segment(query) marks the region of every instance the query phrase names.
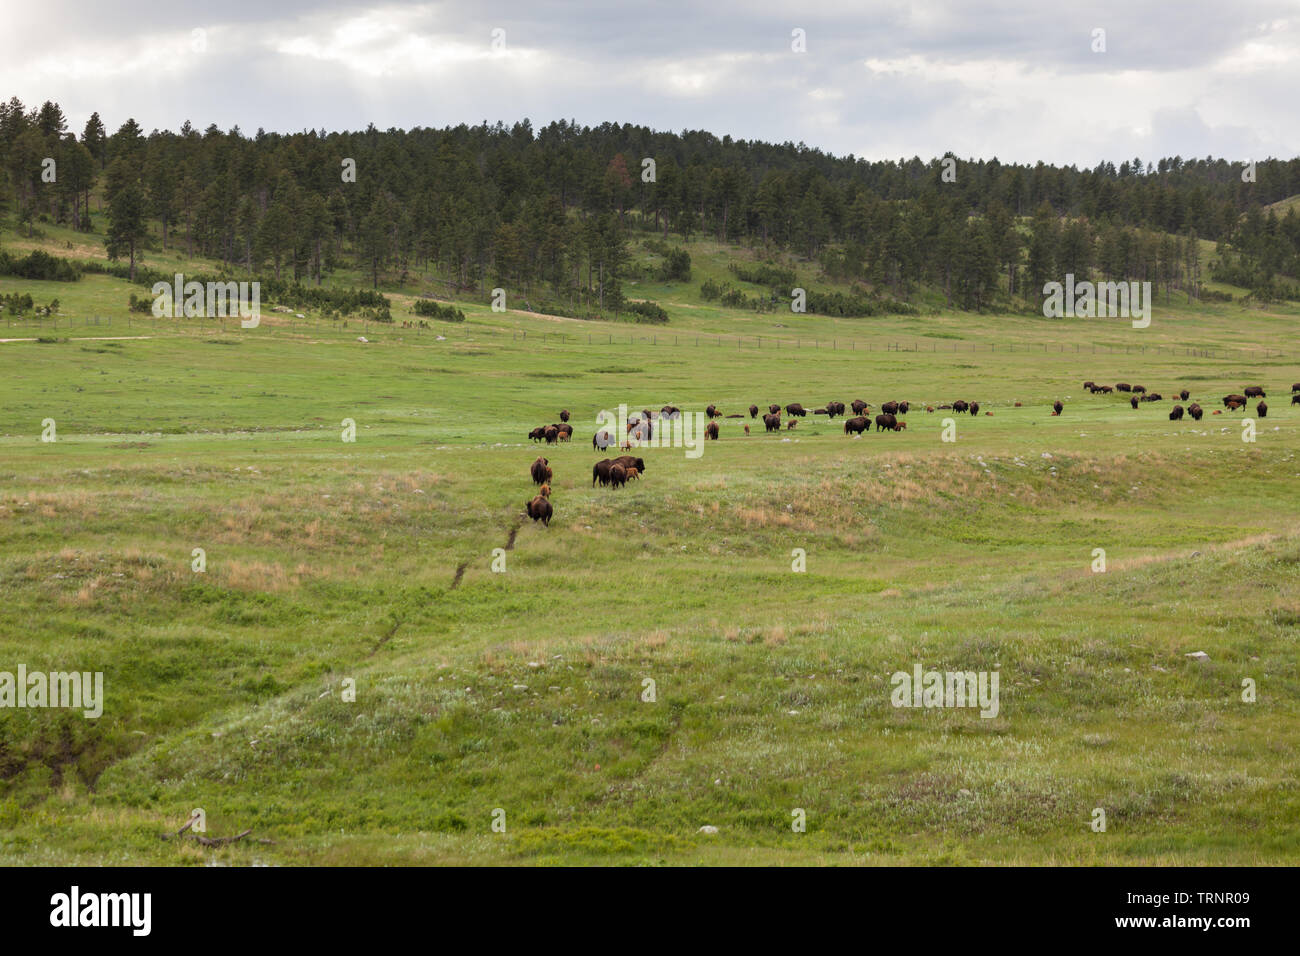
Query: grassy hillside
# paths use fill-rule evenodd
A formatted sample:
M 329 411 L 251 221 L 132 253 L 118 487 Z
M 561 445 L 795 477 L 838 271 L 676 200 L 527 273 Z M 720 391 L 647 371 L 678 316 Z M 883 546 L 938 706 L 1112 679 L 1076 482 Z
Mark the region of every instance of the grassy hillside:
M 1297 857 L 1300 593 L 1300 409 L 1285 394 L 1300 377 L 1295 310 L 1159 303 L 1149 330 L 1114 321 L 964 314 L 846 320 L 730 311 L 699 299 L 699 284 L 749 252 L 695 241 L 690 284 L 643 281 L 627 290 L 665 305 L 668 326 L 578 321 L 464 304 L 467 322 L 403 330 L 418 283 L 391 289 L 396 327 L 266 313 L 260 329 L 126 316 L 129 283 L 95 275 L 70 284 L 0 280 L 0 288 L 62 303 L 59 319 L 4 320 L 0 352 L 0 670 L 103 670 L 108 701 L 98 721 L 56 710 L 0 710 L 0 863 L 106 863 L 1293 863 Z M 801 403 L 912 400 L 907 432 L 844 436 L 840 422 L 813 415 L 775 436 L 731 418 L 697 459 L 678 449 L 645 449 L 646 475 L 620 491 L 590 487 L 591 437 L 600 409 Z M 914 666 L 1000 672 L 1000 713 L 893 708 L 889 675 Z M 1240 414 L 1169 422 L 1169 400 L 1130 409 L 1125 396 L 1083 393 L 1082 380 L 1138 381 L 1166 395 L 1183 386 L 1209 410 L 1229 391 L 1264 383 L 1271 409 L 1247 444 Z M 552 461 L 555 517 L 548 529 L 522 518 L 538 453 Z M 209 836 L 254 835 L 221 849 L 170 838 L 196 806 L 206 810 Z M 570 409 L 576 441 L 540 450 L 525 435 Z M 981 416 L 955 416 L 957 441 L 941 441 L 945 413 L 922 410 L 958 398 L 979 400 Z M 47 227 L 37 244 L 54 252 L 74 238 Z M 56 420 L 58 441 L 39 442 L 43 419 Z M 1107 810 L 1107 832 L 1089 829 L 1095 807 Z M 200 265 L 151 254 L 152 267 Z M 791 831 L 793 810 L 806 811 L 807 833 Z M 1107 572 L 1092 572 L 1095 548 L 1106 549 Z M 793 549 L 806 551 L 807 571 L 792 572 Z M 356 421 L 356 442 L 342 441 L 343 419 Z M 192 571 L 193 548 L 206 551 L 206 571 Z

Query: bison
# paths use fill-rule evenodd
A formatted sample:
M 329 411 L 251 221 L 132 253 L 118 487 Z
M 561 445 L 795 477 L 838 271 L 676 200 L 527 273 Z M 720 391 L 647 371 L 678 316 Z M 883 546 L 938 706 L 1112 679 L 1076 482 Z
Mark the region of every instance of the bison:
M 1182 419 L 1184 414 L 1184 409 L 1182 405 L 1174 405 L 1168 416 L 1170 421 L 1177 421 Z
M 749 413 L 752 420 L 757 417 L 759 410 L 757 405 L 751 405 L 749 408 Z
M 896 415 L 899 410 L 899 405 L 897 401 L 888 401 L 882 404 L 882 413 L 892 415 Z
M 1262 386 L 1251 386 L 1243 389 L 1244 395 L 1247 397 L 1256 397 L 1263 398 L 1267 396 Z
M 1268 408 L 1267 404 L 1262 400 L 1256 405 L 1257 416 L 1260 418 L 1264 418 L 1267 416 Z
M 790 404 L 785 407 L 786 412 L 793 417 L 805 417 L 807 412 L 801 404 L 796 402 Z
M 1082 387 L 1085 389 L 1094 390 L 1096 387 L 1095 383 L 1090 380 L 1084 382 Z
M 978 415 L 980 408 L 979 402 L 972 402 L 969 407 L 969 413 L 974 416 Z
M 560 412 L 560 416 L 561 422 L 568 422 L 570 417 L 570 412 L 566 409 L 562 409 Z
M 1186 389 L 1182 389 L 1179 393 L 1179 396 L 1182 401 L 1187 401 L 1190 396 L 1190 391 Z
M 530 471 L 534 483 L 538 485 L 542 485 L 549 481 L 552 477 L 552 470 L 549 466 L 549 459 L 542 457 L 538 457 L 532 464 Z
M 1291 404 L 1294 405 L 1300 404 L 1300 393 L 1298 393 L 1293 395 L 1291 400 Z
M 860 434 L 871 426 L 867 418 L 860 416 L 852 418 L 847 419 L 844 424 L 844 433 L 847 434 L 853 433 Z
M 967 412 L 970 404 L 964 400 L 957 400 L 952 405 L 952 410 L 961 413 Z
M 1202 417 L 1204 412 L 1202 408 L 1199 404 L 1193 403 L 1187 409 L 1188 413 L 1194 420 L 1199 421 Z
M 640 474 L 644 474 L 646 470 L 645 462 L 642 458 L 631 456 L 620 456 L 619 458 L 613 459 L 611 464 L 620 464 L 625 470 L 629 468 L 636 468 Z
M 1294 383 L 1291 388 L 1293 393 L 1300 392 L 1300 383 Z
M 798 419 L 790 419 L 786 424 L 786 430 L 794 430 L 798 423 Z
M 553 425 L 549 426 L 546 426 L 544 432 L 544 439 L 547 444 L 554 444 L 558 441 L 559 431 L 557 427 Z
M 860 416 L 866 409 L 870 407 L 868 403 L 859 399 L 852 402 L 850 407 L 851 407 L 855 415 Z
M 1132 391 L 1132 387 L 1129 383 L 1116 383 L 1115 390 L 1122 392 L 1128 392 Z
M 1056 400 L 1053 404 L 1053 415 L 1058 416 L 1062 413 L 1063 409 L 1063 405 L 1060 400 Z
M 605 450 L 617 442 L 616 440 L 608 430 L 601 430 L 594 435 L 592 441 L 593 450 Z
M 675 419 L 680 418 L 681 412 L 679 408 L 670 405 L 666 405 L 660 410 L 659 417 L 661 420 L 666 419 Z
M 613 463 L 610 459 L 605 459 L 593 465 L 593 487 L 598 484 L 605 487 L 609 482 L 610 469 Z
M 625 469 L 627 481 L 639 480 L 640 476 L 640 470 L 633 466 Z
M 532 440 L 540 442 L 544 438 L 546 426 L 540 426 L 530 431 L 528 437 Z
M 772 413 L 763 416 L 766 432 L 779 431 L 781 423 L 780 414 Z
M 1240 407 L 1244 407 L 1247 403 L 1246 397 L 1242 395 L 1231 394 L 1224 397 L 1223 402 L 1224 406 L 1231 410 Z
M 1145 386 L 1135 384 L 1131 386 L 1131 392 L 1137 394 L 1144 394 L 1148 391 Z
M 612 488 L 618 488 L 624 485 L 627 479 L 627 469 L 621 464 L 616 462 L 611 464 L 609 472 L 609 483 Z
M 896 416 L 893 414 L 883 413 L 877 415 L 875 419 L 876 427 L 877 432 L 885 430 L 899 430 Z
M 1138 409 L 1139 405 L 1139 401 L 1138 397 L 1134 396 L 1129 399 L 1132 409 Z
M 838 415 L 842 416 L 846 414 L 846 407 L 844 403 L 836 401 L 827 403 L 826 408 L 827 414 L 832 419 Z
M 909 402 L 905 401 L 898 401 L 898 414 L 905 414 L 909 411 L 910 407 Z
M 572 436 L 573 430 L 572 426 L 567 424 L 559 424 L 551 426 L 557 429 L 557 436 L 559 441 L 570 441 Z
M 1108 394 L 1112 393 L 1115 389 L 1110 386 L 1102 386 L 1099 391 L 1103 394 Z
M 769 413 L 774 414 L 779 414 L 781 410 L 780 405 L 776 404 L 770 404 L 769 407 Z
M 545 483 L 539 488 L 538 493 L 541 497 L 549 498 L 551 494 L 551 488 L 549 483 Z
M 714 404 L 709 404 L 706 408 L 706 416 L 710 419 L 720 417 L 720 412 Z
M 719 436 L 719 427 L 716 421 L 710 421 L 705 428 L 705 440 L 717 440 Z
M 526 504 L 526 511 L 529 517 L 535 522 L 539 520 L 548 527 L 553 512 L 551 504 L 545 496 L 538 495 Z

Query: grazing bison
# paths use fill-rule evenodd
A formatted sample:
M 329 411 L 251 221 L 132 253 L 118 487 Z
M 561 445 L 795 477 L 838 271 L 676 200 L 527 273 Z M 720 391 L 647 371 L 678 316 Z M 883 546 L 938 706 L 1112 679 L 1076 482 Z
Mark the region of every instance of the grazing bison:
M 624 485 L 627 479 L 627 469 L 621 464 L 616 462 L 611 465 L 609 473 L 609 483 L 612 488 L 618 488 Z
M 1134 396 L 1129 399 L 1132 409 L 1138 409 L 1139 405 L 1139 401 L 1138 397 Z
M 1179 396 L 1182 401 L 1187 401 L 1190 396 L 1190 391 L 1186 389 L 1182 389 L 1179 393 Z
M 1188 412 L 1194 420 L 1198 421 L 1202 418 L 1203 410 L 1199 404 L 1193 403 L 1188 408 Z
M 706 408 L 706 416 L 710 419 L 720 417 L 720 412 L 714 404 L 709 404 Z
M 859 399 L 852 402 L 850 407 L 851 407 L 855 415 L 861 416 L 865 409 L 870 407 L 868 403 Z
M 1291 404 L 1294 405 L 1300 404 L 1300 392 L 1292 396 Z
M 1300 392 L 1300 383 L 1294 383 L 1291 388 L 1292 392 Z
M 766 432 L 779 431 L 781 423 L 780 414 L 772 413 L 763 416 Z
M 544 439 L 547 444 L 554 444 L 558 441 L 559 431 L 557 427 L 553 425 L 546 427 L 544 431 Z
M 749 413 L 752 420 L 757 417 L 759 410 L 757 405 L 751 405 L 749 408 Z
M 777 404 L 770 404 L 769 407 L 769 413 L 774 414 L 779 414 L 782 408 Z
M 974 416 L 978 415 L 980 408 L 979 402 L 972 402 L 969 407 L 969 413 Z
M 786 412 L 793 417 L 805 417 L 807 413 L 806 409 L 799 403 L 791 403 L 784 408 Z
M 1109 394 L 1116 390 L 1110 386 L 1102 386 L 1099 391 L 1104 394 Z
M 964 400 L 957 400 L 952 405 L 952 410 L 961 413 L 967 412 L 970 404 Z
M 1097 387 L 1093 381 L 1089 380 L 1084 382 L 1082 387 L 1086 389 L 1093 390 Z
M 1174 405 L 1174 406 L 1169 414 L 1169 420 L 1174 421 L 1182 420 L 1184 413 L 1184 409 L 1182 405 Z
M 1132 393 L 1140 394 L 1144 394 L 1148 391 L 1145 386 L 1135 384 L 1131 386 Z
M 561 423 L 563 424 L 553 425 L 557 430 L 558 438 L 559 441 L 570 441 L 573 433 L 573 426 Z
M 659 417 L 661 419 L 675 419 L 680 418 L 681 412 L 679 408 L 670 405 L 666 405 L 660 410 Z
M 609 480 L 610 469 L 613 463 L 609 458 L 596 463 L 593 467 L 593 487 L 598 484 L 604 486 L 608 484 Z
M 1132 386 L 1127 383 L 1117 383 L 1115 387 L 1116 390 L 1122 392 L 1128 392 L 1132 391 Z
M 560 416 L 561 422 L 568 422 L 570 417 L 570 412 L 566 409 L 561 409 Z
M 1256 397 L 1263 398 L 1267 396 L 1262 386 L 1252 386 L 1244 388 L 1243 392 L 1246 397 Z
M 906 429 L 907 425 L 906 421 L 898 421 L 896 430 L 900 431 Z
M 713 421 L 710 421 L 705 428 L 705 440 L 717 440 L 719 436 L 719 428 L 717 422 Z
M 897 401 L 889 401 L 882 404 L 882 413 L 892 415 L 896 415 L 899 410 L 899 405 Z
M 1267 416 L 1268 408 L 1267 404 L 1262 400 L 1256 405 L 1257 416 L 1260 418 L 1264 418 Z
M 1231 410 L 1237 407 L 1243 407 L 1247 404 L 1246 397 L 1242 395 L 1231 394 L 1224 397 L 1223 402 L 1224 406 Z
M 605 450 L 616 443 L 614 436 L 607 430 L 601 430 L 594 435 L 592 441 L 593 450 Z
M 528 437 L 532 440 L 540 442 L 544 438 L 546 426 L 540 426 L 530 431 Z
M 852 418 L 847 419 L 844 424 L 844 433 L 847 434 L 853 433 L 860 434 L 871 426 L 867 418 L 860 416 Z
M 526 504 L 526 511 L 529 517 L 534 521 L 540 520 L 547 528 L 553 512 L 551 504 L 547 498 L 539 494 Z
M 875 419 L 876 427 L 877 432 L 885 430 L 899 430 L 897 418 L 894 414 L 884 413 L 877 415 Z
M 1053 415 L 1058 416 L 1062 413 L 1063 409 L 1063 405 L 1061 401 L 1057 400 L 1053 404 Z
M 534 483 L 538 485 L 542 485 L 549 481 L 552 477 L 552 470 L 549 466 L 549 459 L 542 457 L 538 457 L 532 464 L 530 471 Z
M 833 419 L 837 415 L 842 416 L 846 414 L 846 407 L 844 403 L 836 401 L 827 403 L 826 410 L 829 417 Z
M 642 458 L 631 456 L 622 456 L 612 460 L 611 464 L 619 464 L 625 469 L 636 468 L 640 474 L 644 474 L 646 470 L 645 462 Z

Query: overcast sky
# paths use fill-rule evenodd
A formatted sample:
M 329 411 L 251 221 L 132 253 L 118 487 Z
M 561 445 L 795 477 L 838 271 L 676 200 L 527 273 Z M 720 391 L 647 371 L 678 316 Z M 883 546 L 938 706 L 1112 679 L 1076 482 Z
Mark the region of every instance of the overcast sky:
M 530 119 L 536 128 L 554 119 L 630 122 L 667 130 L 703 129 L 740 138 L 806 143 L 832 152 L 876 158 L 958 156 L 1095 165 L 1099 160 L 1213 155 L 1238 160 L 1300 155 L 1300 0 L 1068 3 L 1056 1 L 826 0 L 786 3 L 757 0 L 508 2 L 356 3 L 339 0 L 230 0 L 212 5 L 169 0 L 15 2 L 1 12 L 7 40 L 0 64 L 0 94 L 34 106 L 50 98 L 61 104 L 77 132 L 95 110 L 111 131 L 132 115 L 147 130 L 193 124 L 286 131 L 431 126 Z M 803 30 L 807 52 L 793 51 L 795 30 Z M 1094 52 L 1097 29 L 1104 30 L 1105 52 Z

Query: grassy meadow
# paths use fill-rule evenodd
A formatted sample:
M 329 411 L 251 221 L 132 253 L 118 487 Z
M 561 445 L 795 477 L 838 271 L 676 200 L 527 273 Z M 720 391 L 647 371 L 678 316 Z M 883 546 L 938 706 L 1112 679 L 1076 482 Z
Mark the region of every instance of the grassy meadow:
M 64 284 L 0 279 L 0 291 L 61 300 L 58 320 L 2 317 L 0 349 L 0 669 L 103 671 L 107 702 L 97 721 L 66 710 L 0 709 L 0 864 L 1294 864 L 1300 857 L 1300 507 L 1300 409 L 1286 395 L 1300 376 L 1295 310 L 1158 301 L 1148 330 L 1123 321 L 957 313 L 853 320 L 736 312 L 702 301 L 698 285 L 745 251 L 692 242 L 692 283 L 629 285 L 669 310 L 668 326 L 570 320 L 461 302 L 467 322 L 404 330 L 419 283 L 391 290 L 395 327 L 264 312 L 260 328 L 126 315 L 129 283 L 99 275 Z M 678 405 L 687 410 L 855 400 L 911 400 L 907 431 L 850 436 L 820 415 L 771 436 L 731 418 L 697 458 L 678 448 L 645 449 L 646 475 L 618 491 L 590 486 L 597 412 Z M 889 675 L 914 666 L 1001 674 L 1000 711 L 893 708 Z M 1241 414 L 1211 415 L 1225 393 L 1263 383 L 1271 410 L 1246 443 Z M 555 470 L 549 529 L 522 517 L 539 453 Z M 48 227 L 36 241 L 5 232 L 5 246 L 102 257 L 94 243 Z M 1083 380 L 1141 382 L 1167 399 L 1132 410 L 1125 395 L 1090 396 Z M 254 832 L 222 848 L 172 837 L 196 807 L 205 810 L 209 838 Z M 570 409 L 575 441 L 539 450 L 526 433 Z M 1203 421 L 1168 421 L 1171 394 L 1184 387 L 1208 410 Z M 960 397 L 982 403 L 978 417 L 923 410 Z M 40 441 L 44 419 L 55 420 L 57 441 Z

